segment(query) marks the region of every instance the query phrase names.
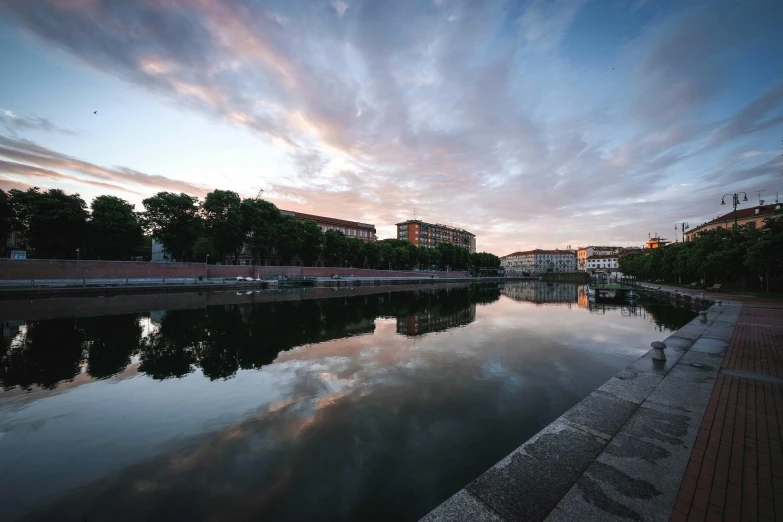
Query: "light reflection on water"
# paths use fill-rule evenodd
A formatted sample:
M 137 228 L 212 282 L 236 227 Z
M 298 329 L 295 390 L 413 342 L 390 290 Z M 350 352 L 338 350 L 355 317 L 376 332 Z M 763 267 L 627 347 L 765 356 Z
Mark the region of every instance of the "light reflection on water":
M 331 298 L 220 305 L 204 308 L 74 317 L 72 307 L 61 310 L 61 318 L 5 322 L 0 382 L 6 391 L 0 393 L 0 519 L 61 520 L 416 520 L 545 426 L 648 349 L 649 344 L 689 321 L 696 313 L 650 303 L 624 307 L 591 305 L 577 285 L 530 282 L 504 285 L 462 285 L 351 296 L 335 292 Z

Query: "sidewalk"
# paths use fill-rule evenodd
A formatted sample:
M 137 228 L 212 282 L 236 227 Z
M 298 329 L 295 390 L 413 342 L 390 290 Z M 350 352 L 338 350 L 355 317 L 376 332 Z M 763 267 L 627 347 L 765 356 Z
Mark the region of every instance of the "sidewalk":
M 783 446 L 780 441 L 783 430 L 783 303 L 763 302 L 756 304 L 751 300 L 745 300 L 738 322 L 711 395 L 670 521 L 737 520 L 783 520 Z

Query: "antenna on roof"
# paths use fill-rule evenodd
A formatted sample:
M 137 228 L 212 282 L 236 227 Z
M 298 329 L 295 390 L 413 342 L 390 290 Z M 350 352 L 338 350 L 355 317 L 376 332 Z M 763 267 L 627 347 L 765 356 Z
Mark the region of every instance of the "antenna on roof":
M 761 193 L 765 191 L 765 189 L 760 190 L 756 191 L 757 194 L 759 199 L 759 206 L 764 205 L 764 200 L 761 199 Z
M 413 211 L 414 217 L 414 221 L 416 220 L 417 216 L 416 208 L 414 205 L 414 213 Z

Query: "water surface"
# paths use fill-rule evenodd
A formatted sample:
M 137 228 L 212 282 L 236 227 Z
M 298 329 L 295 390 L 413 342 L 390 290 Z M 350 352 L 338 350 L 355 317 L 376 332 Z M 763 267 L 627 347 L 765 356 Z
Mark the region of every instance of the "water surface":
M 694 317 L 696 313 L 646 301 L 633 306 L 595 306 L 578 285 L 529 282 L 516 284 L 345 290 L 318 289 L 289 292 L 227 293 L 64 299 L 0 304 L 0 317 L 4 325 L 0 372 L 0 520 L 417 520 L 647 351 L 652 340 L 661 340 Z

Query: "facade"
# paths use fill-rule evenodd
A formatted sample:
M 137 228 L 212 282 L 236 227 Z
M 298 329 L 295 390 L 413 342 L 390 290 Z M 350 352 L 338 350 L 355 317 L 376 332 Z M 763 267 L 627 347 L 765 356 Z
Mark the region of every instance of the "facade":
M 738 226 L 750 226 L 754 228 L 761 228 L 764 224 L 764 219 L 781 212 L 781 206 L 778 202 L 774 204 L 763 205 L 745 209 L 738 209 L 736 212 Z M 688 231 L 685 234 L 686 241 L 691 241 L 700 233 L 708 230 L 712 230 L 720 228 L 732 228 L 734 225 L 734 212 L 732 211 L 703 224 Z
M 175 261 L 164 251 L 163 244 L 157 241 L 153 237 L 152 241 L 151 256 L 151 262 L 156 263 L 165 263 Z
M 348 237 L 357 238 L 367 242 L 373 242 L 377 240 L 375 225 L 359 222 L 349 221 L 340 219 L 291 211 L 280 209 L 281 214 L 293 217 L 300 221 L 305 221 L 309 220 L 313 221 L 320 226 L 323 232 L 330 230 L 336 230 L 340 231 Z
M 598 255 L 587 258 L 586 263 L 586 270 L 591 272 L 597 270 L 616 271 L 619 265 L 618 264 L 619 258 L 618 254 L 612 254 L 608 255 Z
M 581 271 L 585 271 L 587 267 L 587 259 L 592 256 L 603 255 L 610 255 L 618 252 L 618 247 L 606 246 L 589 246 L 585 247 L 579 247 L 577 250 L 577 268 Z
M 508 272 L 522 272 L 533 275 L 537 275 L 549 272 L 575 272 L 577 269 L 577 256 L 575 252 L 570 250 L 545 250 L 537 249 L 528 251 L 515 252 L 501 258 L 501 266 Z
M 437 247 L 439 243 L 450 243 L 467 249 L 472 253 L 476 253 L 476 236 L 466 230 L 440 224 L 434 224 L 428 223 L 418 220 L 408 220 L 397 224 L 397 239 L 404 240 L 409 242 L 417 246 L 423 246 L 431 248 Z

